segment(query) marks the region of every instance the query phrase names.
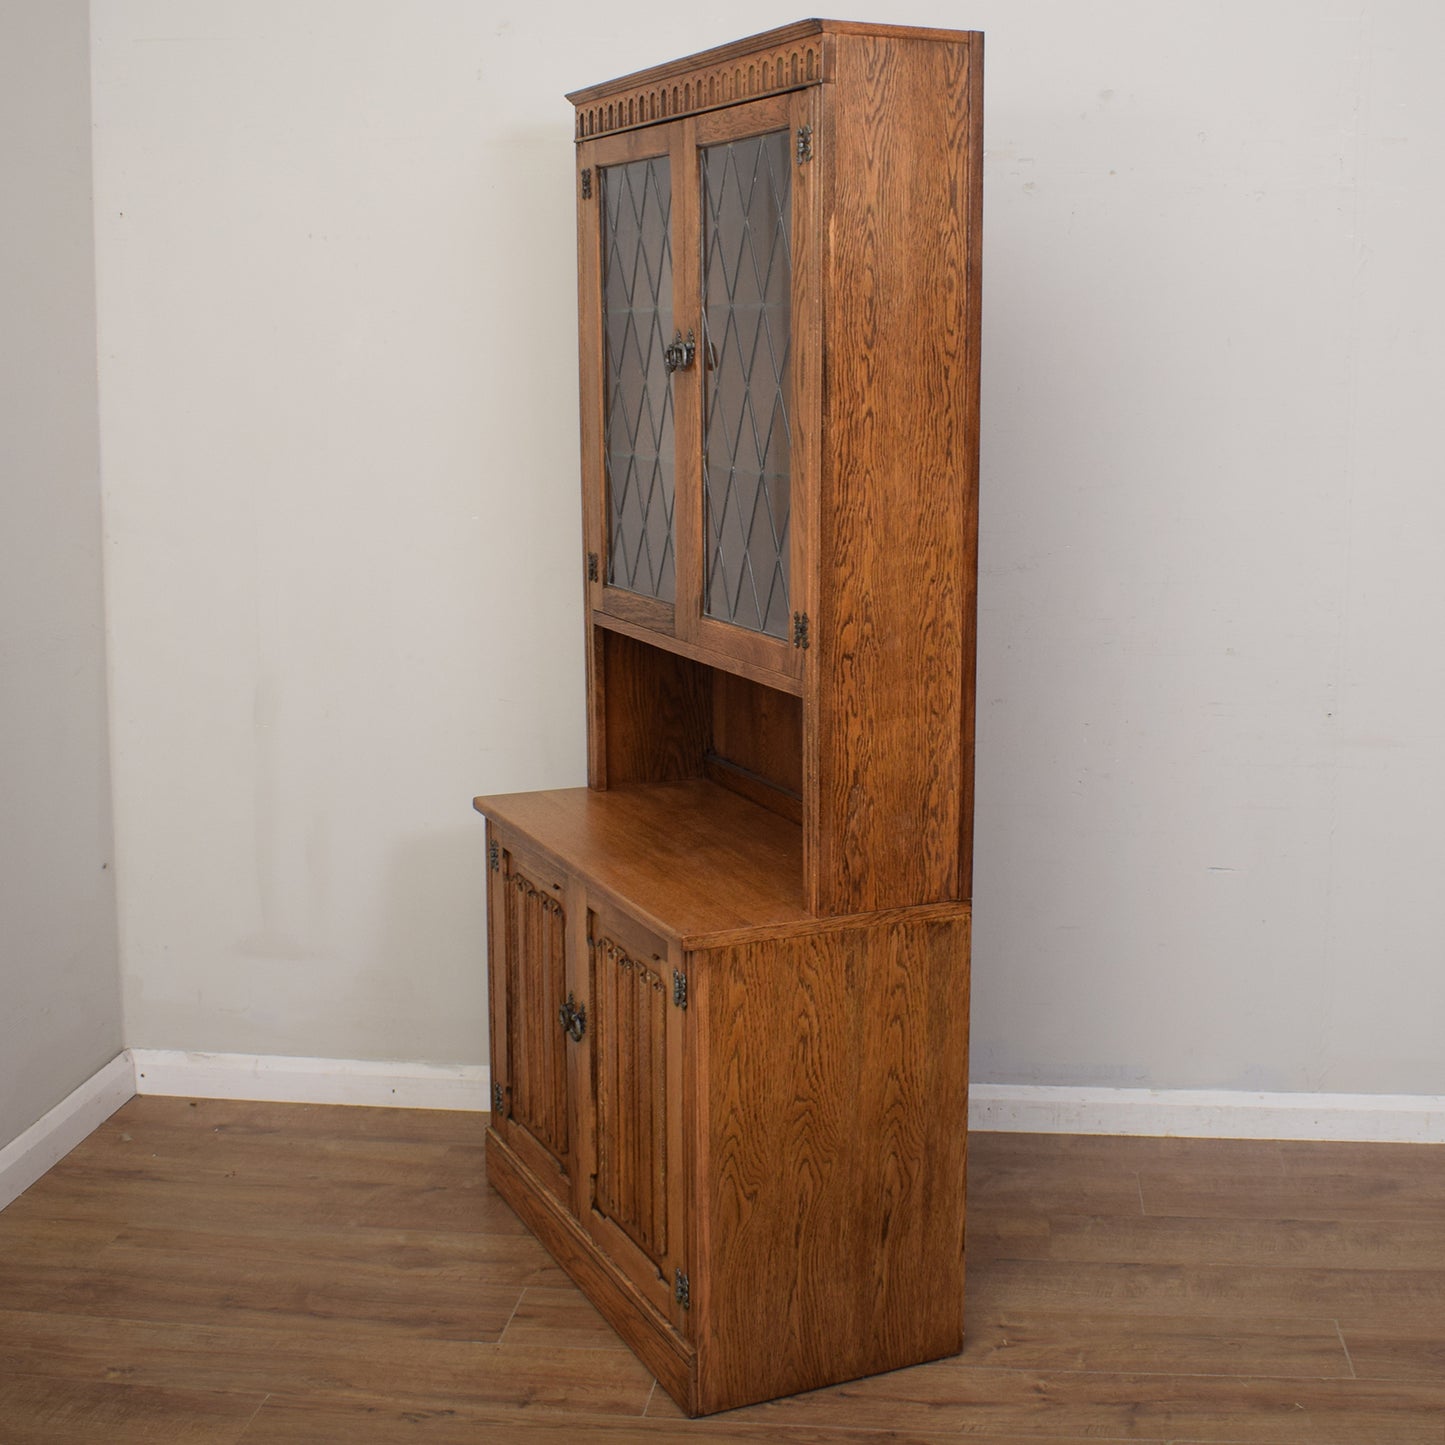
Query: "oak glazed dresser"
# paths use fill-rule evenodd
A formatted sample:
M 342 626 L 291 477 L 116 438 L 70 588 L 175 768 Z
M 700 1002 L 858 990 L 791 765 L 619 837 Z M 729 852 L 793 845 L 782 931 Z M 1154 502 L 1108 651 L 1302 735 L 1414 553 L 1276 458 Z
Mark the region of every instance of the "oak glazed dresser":
M 476 798 L 487 821 L 492 1107 L 486 1150 L 491 1181 L 689 1415 L 716 1411 L 956 1353 L 962 1341 L 973 743 L 981 195 L 982 35 L 809 20 L 569 95 L 575 112 L 589 787 Z

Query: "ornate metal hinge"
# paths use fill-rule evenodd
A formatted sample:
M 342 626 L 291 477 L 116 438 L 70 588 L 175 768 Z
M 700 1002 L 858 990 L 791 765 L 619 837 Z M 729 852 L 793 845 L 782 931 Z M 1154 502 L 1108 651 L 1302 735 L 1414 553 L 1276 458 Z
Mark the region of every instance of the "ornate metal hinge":
M 566 1002 L 560 1007 L 558 1017 L 563 1029 L 574 1042 L 580 1042 L 586 1030 L 586 1016 L 585 1005 L 576 1004 L 574 995 L 569 993 Z
M 492 1090 L 493 1113 L 500 1116 L 504 1111 L 504 1090 L 501 1082 L 494 1082 Z
M 678 970 L 673 970 L 673 991 L 672 996 L 674 1005 L 685 1010 L 688 1005 L 688 983 L 686 974 Z
M 793 617 L 792 644 L 795 648 L 808 649 L 810 642 L 810 627 L 808 615 L 804 613 L 794 612 Z
M 500 845 L 496 840 L 492 840 L 489 844 L 488 849 L 488 860 L 489 866 L 492 871 L 500 871 Z
M 594 582 L 599 580 L 599 561 L 598 554 L 590 551 L 587 555 L 587 579 Z
M 664 365 L 668 373 L 691 367 L 696 355 L 695 333 L 690 329 L 685 339 L 677 332 L 673 341 L 667 345 L 664 351 Z
M 690 1309 L 690 1287 L 688 1277 L 678 1267 L 675 1271 L 674 1297 L 676 1302 L 685 1310 Z
M 592 199 L 592 172 L 590 167 L 582 169 L 580 175 L 582 199 Z
M 811 125 L 805 125 L 798 128 L 796 135 L 796 147 L 797 163 L 801 165 L 813 159 L 813 131 Z

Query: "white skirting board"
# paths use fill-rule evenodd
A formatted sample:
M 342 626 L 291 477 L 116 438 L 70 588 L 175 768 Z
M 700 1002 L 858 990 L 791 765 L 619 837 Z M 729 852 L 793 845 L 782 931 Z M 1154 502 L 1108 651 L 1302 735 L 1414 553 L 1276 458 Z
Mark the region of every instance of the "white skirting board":
M 1372 1142 L 1445 1143 L 1445 1095 L 1330 1094 L 1220 1090 L 1166 1090 L 975 1084 L 970 1089 L 969 1125 L 973 1130 L 996 1131 Z
M 971 1128 L 1001 1131 L 1445 1143 L 1445 1096 L 1283 1093 L 996 1085 L 971 1085 L 969 1120 Z M 134 1050 L 137 1093 L 276 1101 L 471 1110 L 490 1109 L 490 1071 L 486 1065 L 444 1065 L 147 1050 Z
M 490 1071 L 486 1065 L 444 1065 L 137 1049 L 124 1051 L 14 1141 L 0 1149 L 0 1208 L 5 1207 L 136 1093 L 261 1101 L 483 1111 L 490 1107 Z M 977 1130 L 1368 1142 L 1445 1143 L 1445 1095 L 1261 1093 L 1225 1090 L 1164 1090 L 980 1084 L 971 1085 L 969 1125 Z
M 123 1051 L 0 1151 L 0 1208 L 6 1207 L 134 1095 L 134 1075 L 129 1051 Z
M 135 1091 L 140 1094 L 262 1101 L 480 1111 L 490 1109 L 490 1071 L 486 1065 L 458 1065 L 134 1049 Z

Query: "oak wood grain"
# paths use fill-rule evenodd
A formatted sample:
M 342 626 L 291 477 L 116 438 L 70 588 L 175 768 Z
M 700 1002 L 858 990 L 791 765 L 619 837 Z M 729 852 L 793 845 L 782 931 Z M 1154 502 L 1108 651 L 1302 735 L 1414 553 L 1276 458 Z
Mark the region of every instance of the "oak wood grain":
M 718 670 L 727 671 L 802 696 L 805 685 L 800 677 L 780 671 L 772 665 L 760 665 L 733 651 L 675 637 L 668 632 L 659 631 L 641 622 L 599 610 L 593 613 L 592 622 L 595 627 L 623 633 L 656 647 L 692 658 Z
M 967 957 L 967 915 L 948 920 L 868 925 L 711 951 L 695 971 L 698 1024 L 699 1216 L 693 1303 L 698 1323 L 699 1408 L 709 1411 L 955 1352 L 962 1341 L 963 1198 L 966 1134 L 952 1123 L 967 1112 L 967 992 L 959 961 Z
M 803 781 L 802 707 L 800 698 L 731 674 L 719 673 L 713 676 L 711 753 L 721 760 L 757 778 L 777 792 L 801 800 Z
M 624 634 L 597 628 L 592 631 L 598 654 L 594 685 L 603 726 L 601 747 L 604 769 L 592 786 L 674 781 L 697 777 L 703 772 L 703 758 L 710 742 L 711 671 L 694 660 L 647 645 Z
M 610 909 L 594 908 L 589 921 L 589 983 L 588 1074 L 594 1084 L 591 1115 L 595 1143 L 582 1214 L 601 1249 L 676 1328 L 686 1324 L 673 1304 L 675 1271 L 686 1269 L 682 1237 L 685 1202 L 681 1091 L 684 1047 L 681 1010 L 673 1003 L 673 962 L 665 942 Z
M 529 840 L 564 868 L 616 902 L 639 922 L 668 938 L 683 941 L 732 929 L 808 920 L 802 902 L 801 831 L 785 819 L 708 782 L 699 780 L 606 790 L 572 789 L 477 798 L 474 805 L 498 826 Z
M 828 352 L 823 402 L 816 641 L 809 676 L 816 727 L 818 791 L 807 842 L 809 903 L 819 913 L 850 912 L 965 897 L 971 670 L 978 324 L 976 267 L 979 172 L 969 159 L 981 105 L 981 57 L 967 35 L 948 43 L 872 35 L 838 36 L 835 83 L 826 106 L 822 142 L 828 159 L 822 292 Z
M 802 763 L 802 711 L 799 697 L 642 642 L 630 636 L 599 627 L 593 629 L 593 688 L 598 702 L 597 771 L 589 780 L 594 787 L 681 780 L 703 776 L 799 823 L 801 817 Z
M 752 135 L 782 136 L 787 158 L 790 342 L 787 354 L 789 637 L 766 636 L 707 615 L 709 504 L 703 493 L 707 358 L 671 372 L 666 391 L 674 412 L 676 606 L 590 585 L 589 714 L 591 803 L 566 793 L 476 800 L 501 838 L 518 837 L 561 870 L 591 919 L 582 940 L 574 900 L 566 972 L 594 1023 L 567 1060 L 578 1156 L 569 1191 L 533 1192 L 548 1170 L 502 1122 L 489 1147 L 508 1199 L 563 1252 L 569 1271 L 604 1291 L 606 1316 L 659 1360 L 667 1389 L 690 1411 L 711 1410 L 940 1355 L 959 1347 L 965 1132 L 940 1120 L 965 1113 L 972 781 L 982 142 L 981 36 L 814 20 L 574 93 L 579 167 L 596 169 L 646 155 L 669 156 L 673 322 L 703 339 L 701 157 Z M 608 242 L 584 200 L 579 223 L 586 538 L 605 549 L 600 276 Z M 695 994 L 687 1017 L 665 1001 L 666 976 L 604 935 L 634 928 L 661 936 L 653 960 L 682 964 Z M 650 1332 L 661 1319 L 698 1344 L 684 1370 Z M 740 229 L 727 296 L 745 293 L 747 233 Z M 1114 1173 L 1108 1188 L 1138 1201 L 1139 1176 Z

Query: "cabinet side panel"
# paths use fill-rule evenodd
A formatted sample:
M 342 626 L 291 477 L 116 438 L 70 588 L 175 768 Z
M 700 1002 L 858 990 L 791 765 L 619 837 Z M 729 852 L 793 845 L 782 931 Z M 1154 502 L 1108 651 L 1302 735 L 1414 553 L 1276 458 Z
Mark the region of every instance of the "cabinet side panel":
M 961 1348 L 968 1021 L 968 918 L 963 910 L 950 918 L 836 929 L 709 952 L 695 972 L 703 1048 L 699 1076 L 699 1257 L 693 1280 L 701 1407 L 710 1412 L 948 1355 Z
M 826 345 L 818 612 L 813 673 L 818 781 L 810 903 L 821 913 L 860 912 L 964 897 L 971 801 L 972 673 L 978 374 L 977 281 L 981 51 L 976 37 L 956 43 L 849 34 L 837 37 L 836 84 L 825 88 L 823 138 L 829 190 L 825 202 L 824 282 Z

